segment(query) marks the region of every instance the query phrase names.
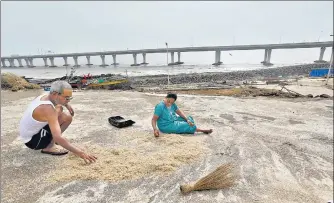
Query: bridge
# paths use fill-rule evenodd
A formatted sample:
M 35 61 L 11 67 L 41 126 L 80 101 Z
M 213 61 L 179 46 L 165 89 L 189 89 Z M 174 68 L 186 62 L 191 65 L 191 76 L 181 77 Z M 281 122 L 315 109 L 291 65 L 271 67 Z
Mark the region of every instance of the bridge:
M 333 41 L 325 41 L 323 42 L 316 42 L 294 43 L 270 44 L 244 45 L 222 46 L 210 46 L 194 47 L 172 48 L 143 49 L 137 50 L 110 51 L 96 52 L 68 53 L 56 54 L 34 55 L 28 55 L 22 56 L 18 55 L 5 57 L 1 57 L 1 61 L 2 67 L 7 67 L 6 61 L 10 62 L 9 63 L 9 67 L 16 67 L 15 61 L 17 61 L 19 67 L 23 67 L 22 59 L 24 59 L 27 67 L 34 67 L 33 59 L 43 58 L 45 67 L 57 67 L 54 62 L 54 58 L 63 58 L 64 62 L 64 66 L 69 66 L 67 59 L 72 56 L 74 60 L 74 67 L 79 67 L 78 61 L 78 57 L 86 57 L 87 61 L 87 65 L 93 65 L 90 61 L 90 56 L 101 56 L 101 66 L 109 66 L 105 62 L 105 57 L 111 55 L 113 58 L 113 65 L 119 65 L 116 61 L 116 55 L 127 55 L 129 54 L 133 56 L 134 63 L 130 66 L 137 66 L 149 64 L 146 61 L 146 54 L 159 53 L 165 53 L 171 56 L 171 62 L 167 65 L 175 65 L 184 64 L 181 60 L 181 52 L 202 52 L 211 51 L 215 52 L 215 62 L 211 65 L 220 65 L 223 63 L 220 57 L 222 51 L 229 51 L 252 50 L 264 50 L 264 59 L 261 63 L 266 66 L 274 65 L 270 62 L 271 54 L 273 49 L 290 49 L 313 48 L 320 48 L 319 60 L 314 61 L 320 63 L 327 62 L 323 60 L 324 53 L 327 47 L 331 47 L 333 52 Z M 142 63 L 137 63 L 137 55 L 141 54 L 143 59 Z M 177 61 L 174 60 L 174 55 L 176 52 L 178 57 Z M 48 63 L 48 58 L 50 62 L 50 66 Z

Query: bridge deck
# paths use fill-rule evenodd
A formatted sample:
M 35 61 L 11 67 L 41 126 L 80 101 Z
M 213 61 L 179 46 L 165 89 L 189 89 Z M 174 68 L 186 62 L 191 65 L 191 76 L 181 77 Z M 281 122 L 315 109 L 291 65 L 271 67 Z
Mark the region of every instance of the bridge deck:
M 215 51 L 221 51 L 244 50 L 249 50 L 272 49 L 291 49 L 302 48 L 333 47 L 333 41 L 327 41 L 323 42 L 317 42 L 295 43 L 273 44 L 247 45 L 220 46 L 189 47 L 177 48 L 168 48 L 168 52 L 192 52 Z M 29 55 L 1 57 L 1 59 L 13 59 L 34 58 L 38 58 L 61 57 L 85 56 L 113 55 L 137 54 L 148 53 L 166 53 L 166 48 L 159 48 L 157 49 L 149 49 L 131 50 L 115 51 L 93 52 L 71 53 L 58 54 L 36 55 Z

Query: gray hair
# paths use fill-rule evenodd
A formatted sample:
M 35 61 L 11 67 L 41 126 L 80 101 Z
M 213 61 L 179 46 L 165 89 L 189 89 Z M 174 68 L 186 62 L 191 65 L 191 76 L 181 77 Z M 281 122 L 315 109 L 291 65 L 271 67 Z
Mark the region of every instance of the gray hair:
M 60 81 L 54 81 L 51 85 L 50 90 L 50 94 L 54 92 L 56 92 L 62 94 L 64 89 L 72 89 L 72 86 L 67 82 L 63 80 L 58 80 Z

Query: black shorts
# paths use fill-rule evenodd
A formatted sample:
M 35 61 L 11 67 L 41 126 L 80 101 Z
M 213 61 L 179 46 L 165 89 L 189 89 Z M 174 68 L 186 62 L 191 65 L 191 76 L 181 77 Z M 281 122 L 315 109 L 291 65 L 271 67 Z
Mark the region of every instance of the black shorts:
M 51 132 L 49 125 L 48 124 L 42 128 L 39 132 L 32 136 L 32 138 L 29 142 L 25 143 L 26 146 L 32 149 L 38 150 L 39 149 L 43 149 L 47 147 L 51 142 L 53 138 Z

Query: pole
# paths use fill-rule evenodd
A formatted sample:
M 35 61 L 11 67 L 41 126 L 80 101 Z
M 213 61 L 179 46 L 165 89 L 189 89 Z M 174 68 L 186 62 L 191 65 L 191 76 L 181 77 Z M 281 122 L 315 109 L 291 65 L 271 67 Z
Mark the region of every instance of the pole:
M 168 60 L 168 44 L 166 41 L 165 45 L 166 43 L 166 49 L 167 57 L 167 61 L 168 75 L 168 87 L 170 84 L 170 78 L 169 73 Z
M 328 84 L 330 72 L 332 68 L 333 62 L 333 56 L 334 46 L 332 46 L 332 50 L 330 62 L 329 70 L 327 75 L 326 84 L 327 86 Z M 333 35 L 329 35 L 332 37 L 333 37 Z
M 327 75 L 326 84 L 327 86 L 328 84 L 330 74 L 333 64 L 333 55 L 334 47 L 332 47 L 332 51 L 331 56 L 329 70 Z

